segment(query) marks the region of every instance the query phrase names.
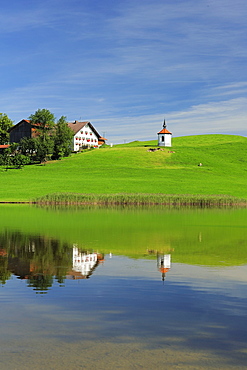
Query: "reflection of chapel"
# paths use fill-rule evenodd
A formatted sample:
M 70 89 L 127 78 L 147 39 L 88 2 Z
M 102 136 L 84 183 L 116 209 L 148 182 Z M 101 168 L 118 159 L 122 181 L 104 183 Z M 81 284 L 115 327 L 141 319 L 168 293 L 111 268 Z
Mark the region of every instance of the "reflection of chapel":
M 168 130 L 167 131 L 167 126 L 164 119 L 163 128 L 159 133 L 158 131 L 158 146 L 162 146 L 169 147 L 173 146 L 171 144 L 172 133 Z
M 171 254 L 165 254 L 167 255 L 159 254 L 158 252 L 157 257 L 157 266 L 159 271 L 160 271 L 162 275 L 162 279 L 164 282 L 166 271 L 167 273 L 170 269 L 171 265 Z

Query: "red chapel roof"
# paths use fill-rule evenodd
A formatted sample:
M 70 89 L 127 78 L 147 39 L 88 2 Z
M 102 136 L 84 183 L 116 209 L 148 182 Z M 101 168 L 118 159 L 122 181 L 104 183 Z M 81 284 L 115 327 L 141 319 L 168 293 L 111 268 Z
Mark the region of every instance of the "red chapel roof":
M 166 129 L 162 129 L 159 133 L 158 131 L 158 134 L 173 134 L 171 132 Z

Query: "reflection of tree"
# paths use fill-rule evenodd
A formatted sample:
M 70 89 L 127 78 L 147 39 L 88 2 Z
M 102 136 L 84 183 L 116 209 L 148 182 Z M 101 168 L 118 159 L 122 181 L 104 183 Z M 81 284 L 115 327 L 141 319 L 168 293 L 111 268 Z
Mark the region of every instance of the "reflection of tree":
M 11 275 L 11 273 L 8 269 L 8 261 L 7 256 L 2 256 L 1 254 L 0 259 L 0 281 L 3 286 L 10 277 Z
M 34 290 L 40 291 L 40 292 L 48 290 L 48 288 L 52 286 L 53 282 L 53 276 L 49 275 L 46 275 L 42 273 L 37 273 L 30 276 L 28 280 L 29 284 L 27 285 L 34 288 Z
M 47 290 L 53 283 L 54 276 L 58 283 L 62 284 L 66 276 L 67 271 L 71 268 L 72 260 L 72 251 L 70 246 L 57 240 L 39 236 L 27 235 L 17 232 L 12 233 L 6 232 L 0 235 L 0 246 L 3 247 L 6 252 L 6 256 L 0 256 L 0 278 L 3 284 L 10 277 L 12 273 L 16 275 L 21 279 L 27 279 L 29 285 L 39 291 Z

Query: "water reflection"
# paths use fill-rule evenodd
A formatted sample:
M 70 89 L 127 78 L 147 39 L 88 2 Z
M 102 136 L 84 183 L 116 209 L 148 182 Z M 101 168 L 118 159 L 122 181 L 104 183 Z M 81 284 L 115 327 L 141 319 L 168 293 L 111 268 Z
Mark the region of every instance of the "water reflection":
M 73 246 L 73 254 L 72 258 L 73 266 L 71 271 L 67 274 L 67 278 L 78 279 L 88 279 L 92 274 L 94 270 L 95 270 L 99 263 L 102 263 L 104 260 L 104 255 L 100 253 L 96 252 L 92 252 L 85 250 L 80 250 L 77 246 Z
M 0 276 L 3 286 L 1 290 L 1 364 L 4 369 L 26 369 L 34 366 L 38 369 L 117 368 L 127 369 L 141 367 L 146 369 L 163 368 L 225 369 L 246 367 L 247 285 L 246 212 L 222 214 L 215 213 L 151 212 L 83 212 L 61 214 L 40 210 L 31 211 L 27 208 L 16 207 L 16 214 L 5 206 L 0 225 Z
M 157 266 L 159 271 L 161 272 L 162 276 L 162 281 L 166 280 L 165 279 L 166 273 L 170 270 L 171 266 L 171 254 L 165 254 L 157 253 Z
M 99 264 L 104 262 L 104 254 L 90 249 L 80 248 L 77 244 L 71 245 L 62 242 L 58 240 L 40 236 L 29 235 L 18 232 L 11 232 L 7 231 L 0 235 L 0 280 L 3 286 L 10 279 L 12 274 L 18 278 L 27 282 L 27 286 L 32 288 L 38 293 L 45 293 L 53 286 L 54 282 L 58 283 L 60 287 L 64 287 L 65 279 L 75 280 L 82 279 L 89 279 Z M 151 258 L 156 257 L 158 270 L 161 274 L 163 282 L 165 279 L 166 273 L 171 269 L 171 254 L 166 254 L 152 250 L 148 250 L 148 254 Z M 112 258 L 111 252 L 108 258 Z
M 13 273 L 19 279 L 27 281 L 28 286 L 33 288 L 36 292 L 46 292 L 53 284 L 55 280 L 62 286 L 66 278 L 81 279 L 89 278 L 99 263 L 104 260 L 104 255 L 86 250 L 81 250 L 75 246 L 72 248 L 68 243 L 63 243 L 57 240 L 39 236 L 28 235 L 18 232 L 6 232 L 0 235 L 0 280 L 3 286 Z
M 71 264 L 71 249 L 69 245 L 65 243 L 62 243 L 57 240 L 39 236 L 28 235 L 18 232 L 9 232 L 7 231 L 0 235 L 0 244 L 1 248 L 0 263 L 0 279 L 2 284 L 5 284 L 12 274 L 16 275 L 20 279 L 27 280 L 28 285 L 37 291 L 46 291 L 52 286 L 54 279 L 61 284 L 63 283 L 68 269 Z

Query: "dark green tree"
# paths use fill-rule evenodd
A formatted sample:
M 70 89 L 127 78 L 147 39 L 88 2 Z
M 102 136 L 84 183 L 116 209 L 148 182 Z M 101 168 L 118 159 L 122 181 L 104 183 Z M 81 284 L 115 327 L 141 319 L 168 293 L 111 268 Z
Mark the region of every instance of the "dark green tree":
M 9 131 L 10 129 L 13 125 L 13 121 L 8 118 L 8 116 L 4 113 L 0 113 L 0 145 L 8 144 L 9 142 Z
M 73 131 L 71 130 L 67 124 L 67 121 L 65 116 L 61 116 L 61 117 L 58 121 L 55 128 L 54 139 L 54 145 L 53 158 L 55 159 L 59 159 L 62 157 L 68 156 L 71 152 L 71 148 L 73 135 Z
M 44 142 L 41 138 L 37 138 L 37 149 L 35 154 L 34 157 L 35 160 L 41 162 L 39 163 L 43 163 L 51 159 L 53 153 L 54 143 L 54 137 L 51 136 L 47 137 L 45 141 Z
M 6 149 L 5 149 L 3 154 L 2 155 L 1 161 L 3 166 L 5 166 L 5 169 L 6 171 L 11 167 L 12 163 L 12 159 L 13 157 L 11 155 L 11 148 L 9 147 Z
M 48 137 L 53 129 L 55 125 L 55 117 L 53 113 L 46 109 L 38 109 L 35 113 L 30 115 L 29 118 L 31 125 L 39 132 L 39 136 L 41 140 L 46 141 Z
M 55 117 L 53 113 L 46 109 L 39 109 L 32 115 L 30 115 L 29 119 L 32 126 L 36 129 L 39 134 L 37 138 L 38 147 L 35 155 L 36 159 L 41 163 L 47 160 L 51 159 L 53 153 L 54 143 L 54 137 Z
M 30 163 L 30 158 L 27 156 L 22 154 L 16 153 L 12 159 L 12 165 L 16 167 L 18 169 L 22 168 L 25 164 L 26 165 Z
M 32 162 L 32 159 L 36 154 L 39 144 L 38 139 L 36 138 L 29 138 L 26 137 L 22 138 L 19 144 L 19 152 L 24 155 L 29 156 Z

